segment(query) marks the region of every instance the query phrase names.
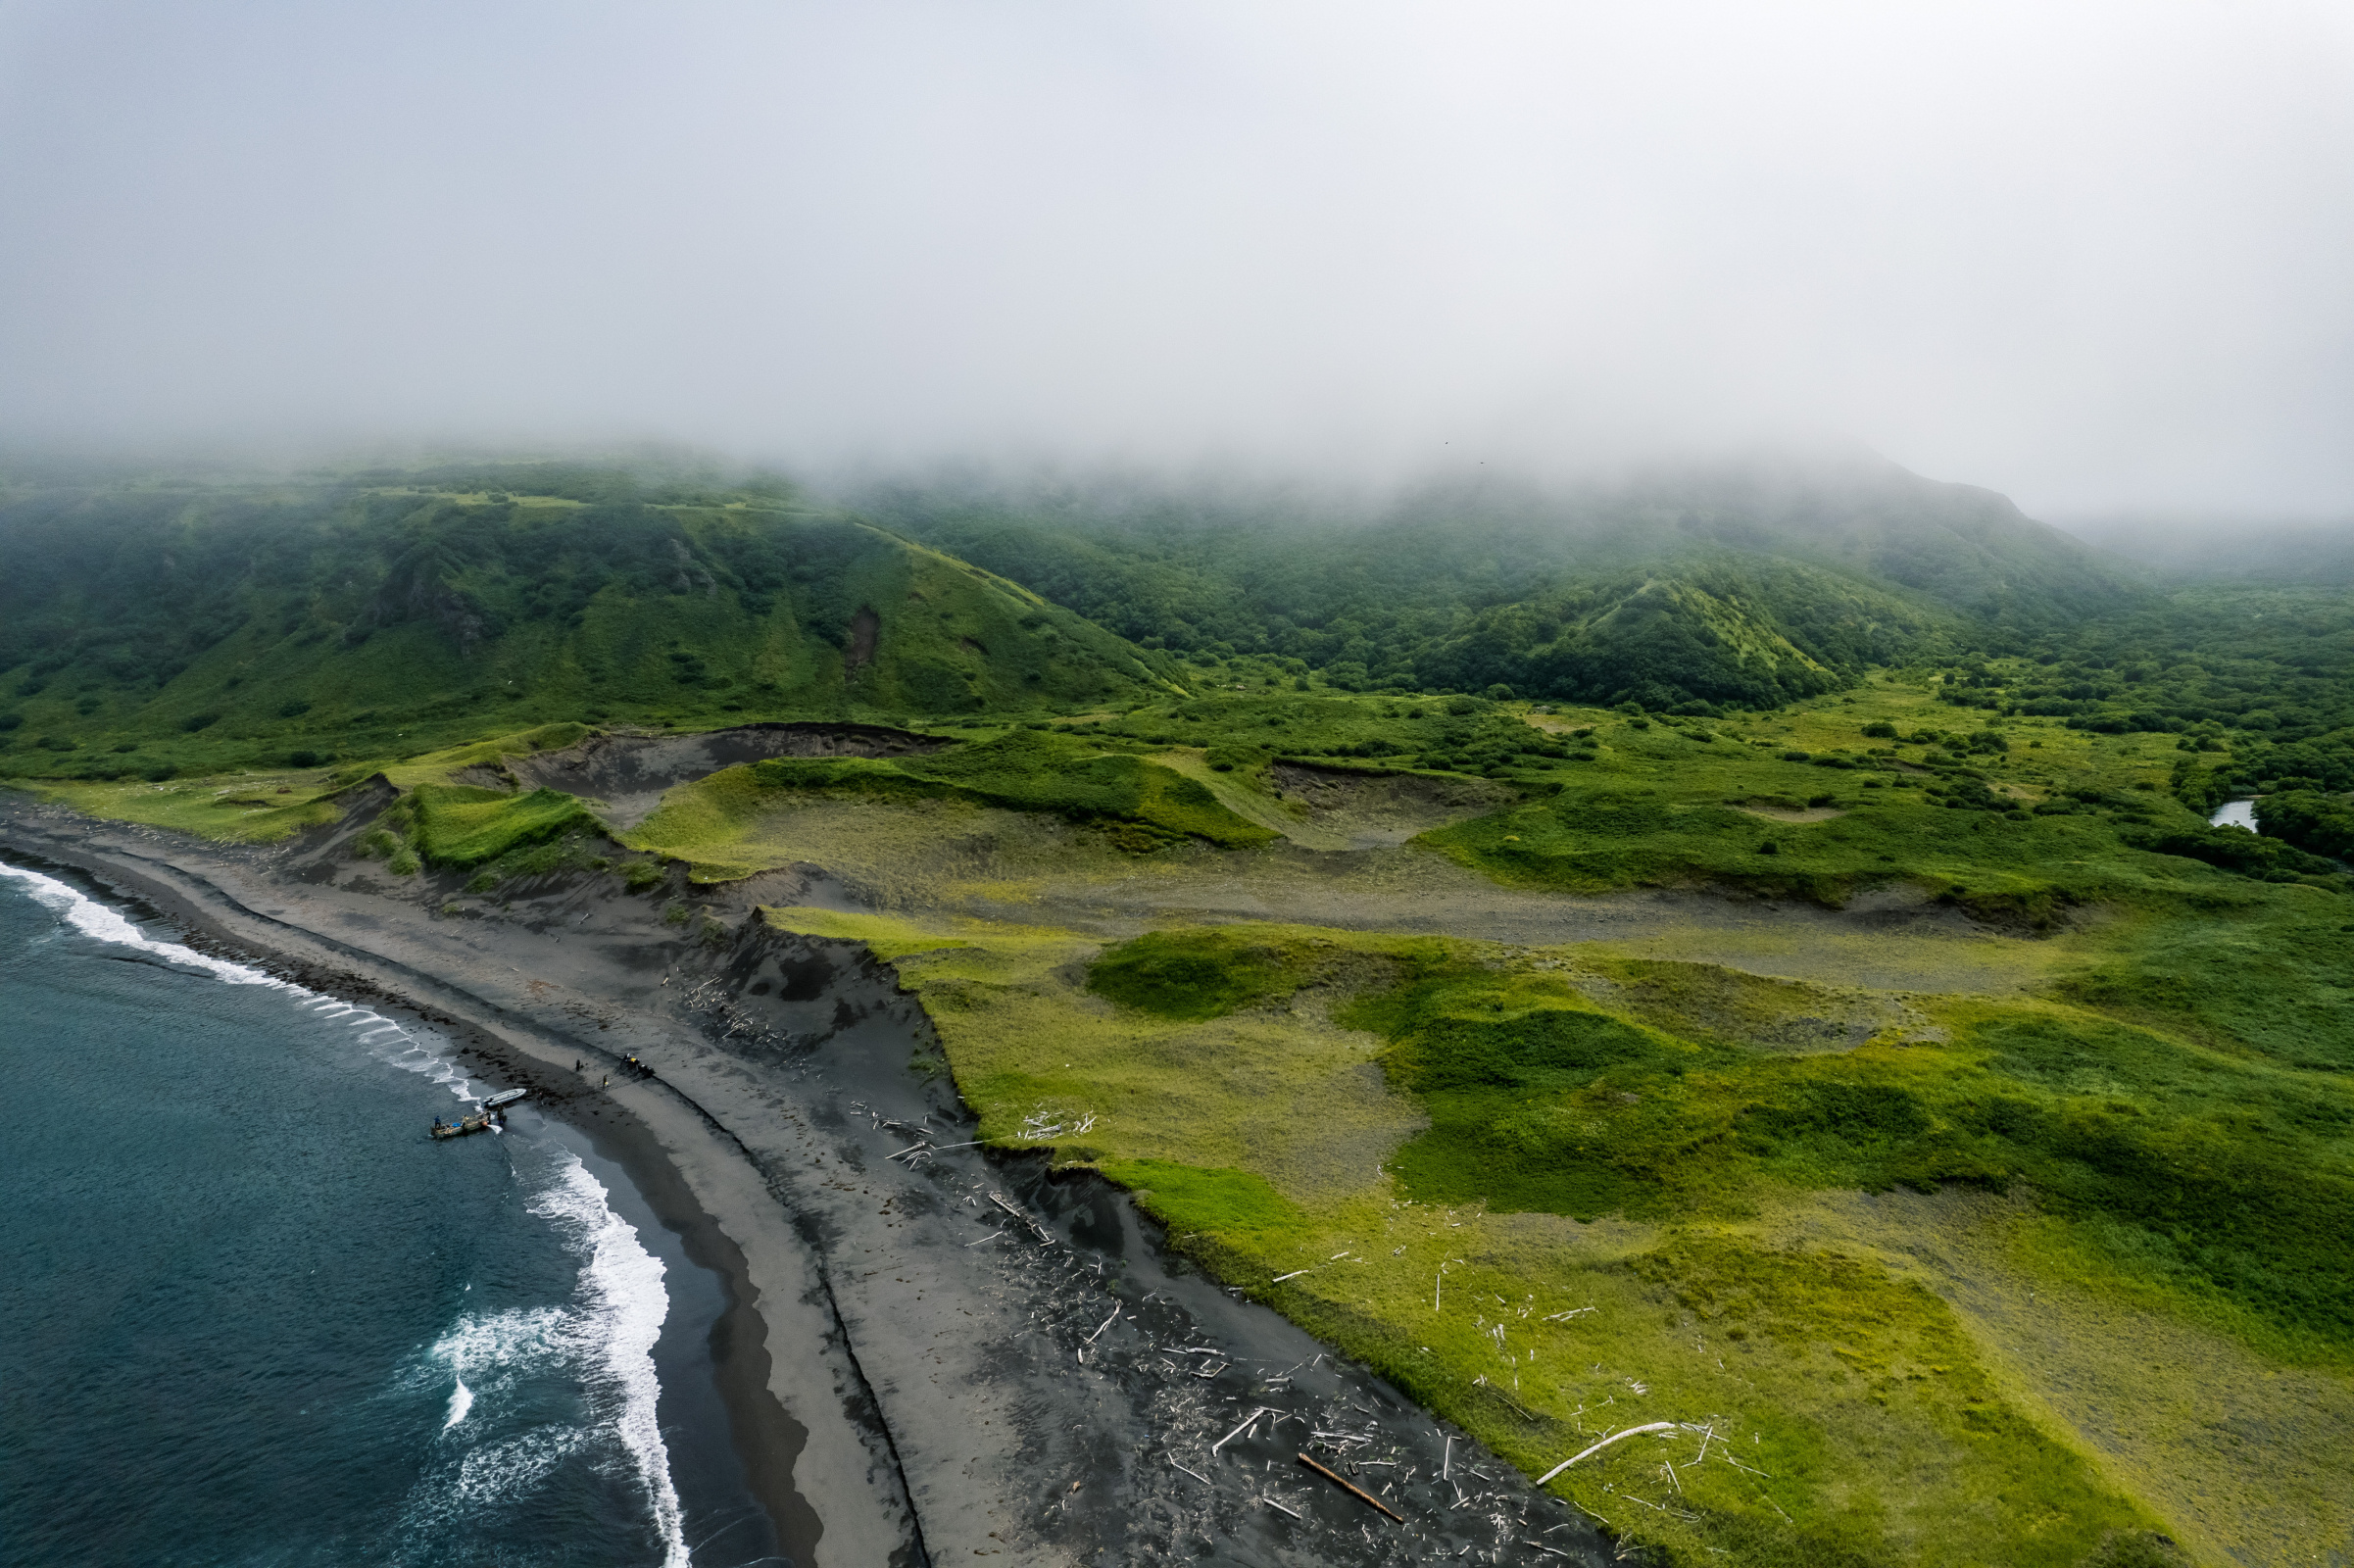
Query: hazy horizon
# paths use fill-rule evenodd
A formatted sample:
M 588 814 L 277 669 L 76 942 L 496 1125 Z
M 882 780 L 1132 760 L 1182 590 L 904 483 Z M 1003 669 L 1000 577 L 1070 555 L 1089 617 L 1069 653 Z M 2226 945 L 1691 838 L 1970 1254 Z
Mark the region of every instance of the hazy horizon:
M 0 445 L 278 454 L 676 442 L 807 473 L 891 472 L 945 463 L 1277 475 L 1370 487 L 1481 465 L 1556 479 L 1756 453 L 1877 454 L 1924 476 L 1998 490 L 2038 519 L 2112 534 L 2180 519 L 2343 522 L 2354 499 L 2354 20 L 2335 7 L 1650 7 L 1639 16 L 1541 7 L 690 7 L 360 8 L 0 4 Z

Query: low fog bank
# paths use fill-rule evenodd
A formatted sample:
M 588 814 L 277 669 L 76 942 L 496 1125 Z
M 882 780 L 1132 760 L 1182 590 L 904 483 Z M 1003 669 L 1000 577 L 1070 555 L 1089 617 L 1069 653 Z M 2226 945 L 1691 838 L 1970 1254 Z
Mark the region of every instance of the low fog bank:
M 2163 577 L 2187 580 L 2230 580 L 2325 585 L 2354 584 L 2354 512 L 2340 516 L 2271 516 L 2231 514 L 2105 516 L 2062 520 L 2063 531 Z
M 1983 486 L 1929 477 L 1849 442 L 1594 458 L 1563 450 L 1532 458 L 1441 458 L 1417 467 L 1339 467 L 1268 458 L 1166 463 L 1044 456 L 809 463 L 779 454 L 641 438 L 607 442 L 384 441 L 356 445 L 292 440 L 197 442 L 0 442 L 0 490 L 130 486 L 239 488 L 279 483 L 348 485 L 499 477 L 501 487 L 528 491 L 534 477 L 591 468 L 624 475 L 648 493 L 684 486 L 792 494 L 804 503 L 887 518 L 907 509 L 1084 523 L 1115 531 L 1130 523 L 1181 528 L 1267 524 L 1306 530 L 1484 524 L 1564 536 L 1690 521 L 1731 525 L 1743 517 L 1785 528 L 1832 530 L 1860 523 L 1898 528 L 1926 512 L 1980 517 L 1987 526 L 2040 528 L 2005 496 Z
M 1322 4 L 692 6 L 171 7 L 27 0 L 0 10 L 0 436 L 221 450 L 625 442 L 650 433 L 809 472 L 919 467 L 963 453 L 993 464 L 1269 469 L 1381 487 L 1485 466 L 1545 477 L 1780 445 L 1847 441 L 2017 497 L 2030 513 L 2175 507 L 2337 510 L 2353 502 L 2354 275 L 2354 38 L 2339 9 L 2282 0 L 2252 4 L 1567 7 L 1491 0 L 1461 8 Z

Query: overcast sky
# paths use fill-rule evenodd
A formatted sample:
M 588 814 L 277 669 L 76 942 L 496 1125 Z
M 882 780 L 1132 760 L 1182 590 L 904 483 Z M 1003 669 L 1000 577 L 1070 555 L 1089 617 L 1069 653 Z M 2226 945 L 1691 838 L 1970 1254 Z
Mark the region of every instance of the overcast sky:
M 1997 487 L 2048 517 L 2140 509 L 2354 515 L 2354 6 L 2290 3 L 1588 5 L 1182 3 L 466 4 L 0 4 L 0 436 L 139 441 L 675 438 L 800 464 L 974 454 L 1252 463 L 1377 474 L 1472 460 L 1569 468 L 1640 455 L 1857 442 L 1926 473 Z

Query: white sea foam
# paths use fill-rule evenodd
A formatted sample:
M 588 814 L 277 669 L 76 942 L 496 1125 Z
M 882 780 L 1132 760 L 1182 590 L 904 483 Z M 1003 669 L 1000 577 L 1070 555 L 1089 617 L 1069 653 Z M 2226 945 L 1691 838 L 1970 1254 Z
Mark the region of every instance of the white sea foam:
M 463 1376 L 459 1376 L 456 1380 L 443 1428 L 445 1432 L 463 1422 L 471 1409 L 474 1397 L 473 1393 L 465 1382 Z
M 507 1506 L 542 1480 L 588 1441 L 590 1434 L 576 1427 L 543 1424 L 511 1439 L 471 1449 L 462 1459 L 453 1487 L 453 1497 L 461 1512 Z
M 659 1383 L 651 1354 L 669 1307 L 662 1263 L 643 1247 L 634 1228 L 610 1208 L 607 1192 L 568 1151 L 555 1179 L 532 1208 L 557 1224 L 585 1258 L 575 1305 L 465 1316 L 428 1353 L 454 1381 L 442 1430 L 450 1434 L 466 1422 L 480 1396 L 493 1397 L 518 1374 L 556 1358 L 575 1364 L 592 1389 L 602 1432 L 552 1423 L 466 1450 L 445 1500 L 464 1509 L 511 1498 L 540 1480 L 582 1445 L 608 1431 L 625 1451 L 644 1491 L 664 1550 L 664 1568 L 688 1568 L 689 1551 L 658 1416 Z M 446 1086 L 462 1100 L 477 1100 L 464 1074 L 390 1018 L 258 970 L 148 937 L 121 912 L 53 878 L 0 861 L 0 875 L 23 884 L 30 896 L 87 938 L 140 951 L 231 984 L 262 986 L 285 992 L 318 1017 L 369 1027 L 358 1038 L 378 1058 Z M 399 1046 L 375 1044 L 387 1034 L 398 1035 Z M 411 1513 L 441 1514 L 438 1505 Z
M 532 1207 L 572 1232 L 589 1256 L 580 1276 L 581 1328 L 596 1345 L 597 1375 L 615 1401 L 613 1431 L 631 1457 L 665 1547 L 664 1568 L 684 1568 L 689 1561 L 680 1509 L 658 1418 L 659 1383 L 651 1354 L 668 1310 L 663 1264 L 643 1247 L 634 1228 L 610 1208 L 604 1189 L 574 1155 L 568 1157 L 558 1179 Z
M 459 1425 L 471 1409 L 478 1393 L 497 1397 L 513 1386 L 516 1375 L 539 1369 L 554 1359 L 569 1359 L 574 1355 L 567 1313 L 554 1306 L 480 1314 L 466 1313 L 429 1348 L 428 1359 L 447 1372 L 456 1384 L 443 1431 Z
M 174 965 L 200 970 L 229 984 L 260 986 L 284 992 L 319 1018 L 340 1021 L 347 1028 L 366 1026 L 358 1039 L 370 1048 L 389 1037 L 404 1043 L 401 1052 L 374 1054 L 394 1065 L 425 1075 L 463 1101 L 475 1103 L 479 1100 L 466 1077 L 394 1020 L 366 1007 L 319 993 L 245 965 L 200 954 L 184 946 L 151 939 L 120 911 L 54 878 L 0 861 L 0 876 L 22 883 L 34 900 L 60 916 L 67 925 L 87 938 L 143 952 Z
M 668 1568 L 684 1568 L 690 1560 L 681 1512 L 657 1416 L 660 1390 L 651 1353 L 669 1310 L 662 1263 L 643 1247 L 635 1228 L 613 1211 L 606 1191 L 571 1152 L 564 1150 L 531 1206 L 583 1260 L 573 1298 L 564 1305 L 462 1315 L 430 1348 L 415 1375 L 429 1388 L 446 1378 L 451 1389 L 441 1432 L 451 1450 L 412 1495 L 405 1524 L 420 1538 L 459 1527 L 489 1510 L 510 1507 L 574 1453 L 614 1460 L 642 1491 Z M 578 1381 L 589 1418 L 581 1423 L 538 1421 L 516 1430 L 516 1399 L 532 1402 L 532 1385 L 550 1377 Z
M 203 955 L 181 945 L 155 941 L 148 937 L 119 910 L 88 897 L 65 883 L 39 873 L 0 862 L 0 875 L 24 883 L 31 898 L 60 915 L 70 926 L 87 937 L 148 953 L 172 963 L 204 970 L 230 984 L 268 986 L 307 997 L 314 993 L 247 966 Z

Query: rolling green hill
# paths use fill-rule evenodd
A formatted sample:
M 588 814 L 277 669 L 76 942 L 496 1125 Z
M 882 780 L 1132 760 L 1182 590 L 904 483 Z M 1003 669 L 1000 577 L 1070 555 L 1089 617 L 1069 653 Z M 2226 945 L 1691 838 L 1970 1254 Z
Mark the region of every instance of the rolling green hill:
M 1982 489 L 1930 482 L 1886 463 L 1854 463 L 1832 468 L 1731 468 L 1605 489 L 1554 490 L 1492 479 L 1429 485 L 1378 501 L 1347 502 L 1305 492 L 1188 490 L 1132 483 L 1004 487 L 946 484 L 878 488 L 855 499 L 889 526 L 1013 577 L 1150 648 L 1289 657 L 1352 689 L 1481 689 L 1502 683 L 1524 698 L 1641 703 L 1655 709 L 1763 706 L 1835 687 L 1869 665 L 1970 649 L 2013 650 L 2045 629 L 2135 601 L 2127 570 Z
M 412 754 L 481 732 L 560 718 L 711 725 L 779 712 L 843 718 L 1060 709 L 1133 700 L 1160 686 L 1164 662 L 1014 583 L 877 528 L 769 495 L 613 496 L 574 481 L 571 495 L 450 488 L 465 475 L 433 481 L 55 487 L 16 494 L 0 512 L 0 760 L 11 773 L 201 770 L 312 756 Z

